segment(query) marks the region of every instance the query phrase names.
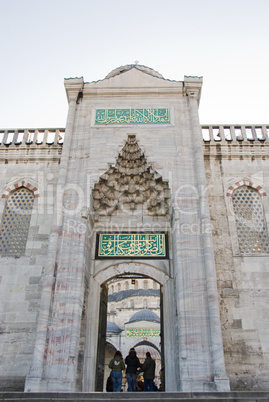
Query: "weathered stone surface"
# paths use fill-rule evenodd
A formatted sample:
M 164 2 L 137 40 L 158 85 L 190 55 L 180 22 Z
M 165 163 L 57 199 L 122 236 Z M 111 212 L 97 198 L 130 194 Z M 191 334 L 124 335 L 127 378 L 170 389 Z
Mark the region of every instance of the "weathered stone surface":
M 4 214 L 7 197 L 20 186 L 25 186 L 35 194 L 25 254 L 19 258 L 2 256 L 0 265 L 1 309 L 1 370 L 3 388 L 19 390 L 26 377 L 25 389 L 33 391 L 95 391 L 95 376 L 98 357 L 99 318 L 101 290 L 111 278 L 124 275 L 145 275 L 158 281 L 161 286 L 163 306 L 163 348 L 167 390 L 188 391 L 229 390 L 229 379 L 233 390 L 268 390 L 269 356 L 268 304 L 269 290 L 269 258 L 266 253 L 244 254 L 240 250 L 232 201 L 233 191 L 241 186 L 252 187 L 262 199 L 265 221 L 269 220 L 268 126 L 252 127 L 208 127 L 208 140 L 202 141 L 198 110 L 202 80 L 197 77 L 185 77 L 184 82 L 166 80 L 158 73 L 143 66 L 127 66 L 114 71 L 101 81 L 84 84 L 82 77 L 65 81 L 69 106 L 64 146 L 48 139 L 49 130 L 14 130 L 14 139 L 9 143 L 10 131 L 4 130 L 0 150 L 0 216 Z M 166 261 L 109 260 L 95 261 L 96 234 L 100 231 L 168 231 L 170 259 Z M 95 124 L 96 109 L 138 110 L 165 108 L 170 111 L 170 124 L 119 124 L 102 126 Z M 40 142 L 42 132 L 47 138 Z M 58 136 L 64 131 L 56 130 Z M 251 130 L 252 138 L 247 138 Z
M 25 383 L 25 378 L 29 371 L 32 362 L 41 294 L 42 282 L 42 271 L 46 261 L 46 251 L 43 247 L 48 241 L 52 220 L 52 212 L 51 207 L 55 200 L 50 201 L 49 197 L 52 193 L 50 183 L 52 177 L 57 177 L 59 167 L 58 163 L 61 153 L 62 145 L 41 145 L 39 149 L 32 144 L 27 146 L 23 145 L 11 145 L 7 147 L 0 144 L 0 161 L 7 157 L 9 164 L 0 163 L 1 181 L 1 196 L 5 194 L 8 188 L 16 189 L 16 185 L 21 182 L 30 183 L 35 192 L 39 197 L 35 198 L 25 255 L 19 258 L 7 257 L 1 257 L 0 267 L 1 283 L 1 298 L 0 309 L 5 312 L 1 317 L 1 338 L 0 342 L 1 348 L 0 386 L 2 390 L 10 390 L 23 391 Z M 5 198 L 1 198 L 0 205 L 1 217 L 5 207 Z
M 240 390 L 249 389 L 267 390 L 269 385 L 268 378 L 268 343 L 265 339 L 268 334 L 268 266 L 269 260 L 266 255 L 256 256 L 248 256 L 240 255 L 236 245 L 237 235 L 234 223 L 233 210 L 229 198 L 226 193 L 229 188 L 239 181 L 247 178 L 255 184 L 258 180 L 264 190 L 268 191 L 268 158 L 260 158 L 262 144 L 254 144 L 253 151 L 258 158 L 255 162 L 250 162 L 250 155 L 248 151 L 248 144 L 244 142 L 241 149 L 243 160 L 238 156 L 239 145 L 230 146 L 226 143 L 219 144 L 218 149 L 213 142 L 204 147 L 204 152 L 209 156 L 209 147 L 211 156 L 205 159 L 212 228 L 220 301 L 220 308 L 226 367 L 231 383 L 231 388 Z M 263 197 L 264 213 L 268 216 L 268 197 Z M 216 159 L 215 154 L 220 155 L 220 151 L 224 157 Z M 226 158 L 230 150 L 230 158 Z

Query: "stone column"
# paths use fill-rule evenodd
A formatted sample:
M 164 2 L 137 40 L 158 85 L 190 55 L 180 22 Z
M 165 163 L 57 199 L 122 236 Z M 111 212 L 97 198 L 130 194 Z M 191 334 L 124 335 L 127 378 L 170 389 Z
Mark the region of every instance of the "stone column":
M 66 181 L 68 162 L 72 138 L 73 129 L 76 110 L 76 102 L 78 95 L 82 88 L 83 83 L 83 79 L 74 79 L 69 89 L 69 109 L 67 119 L 65 134 L 65 139 L 62 152 L 57 187 L 57 192 L 56 201 L 54 205 L 53 224 L 50 235 L 48 247 L 47 261 L 43 279 L 43 286 L 36 333 L 36 337 L 33 358 L 33 362 L 26 380 L 25 387 L 25 392 L 31 392 L 46 391 L 46 385 L 42 382 L 44 365 L 46 357 L 46 344 L 51 316 L 51 305 L 55 283 L 55 277 L 57 269 L 57 255 L 59 234 L 62 230 L 63 217 L 62 216 L 62 195 L 64 186 Z
M 176 345 L 175 328 L 175 321 L 176 317 L 175 310 L 174 291 L 173 287 L 174 287 L 173 279 L 170 279 L 164 283 L 163 288 L 163 326 L 162 330 L 164 338 L 164 358 L 165 380 L 165 391 L 167 392 L 178 391 L 177 386 L 179 383 L 179 374 L 177 362 L 177 349 Z
M 100 283 L 95 280 L 91 274 L 89 281 L 90 297 L 88 298 L 86 310 L 87 310 L 87 322 L 86 337 L 87 339 L 85 347 L 84 363 L 83 378 L 83 392 L 95 392 L 96 368 L 98 340 L 99 317 L 100 303 L 100 289 L 101 291 Z M 94 307 L 92 304 L 94 300 Z
M 190 86 L 187 90 L 189 102 L 189 106 L 194 144 L 194 156 L 197 179 L 200 205 L 199 203 L 202 234 L 202 241 L 206 281 L 207 302 L 208 308 L 209 329 L 211 350 L 211 357 L 213 369 L 213 378 L 217 391 L 230 391 L 229 381 L 226 372 L 225 367 L 222 336 L 220 318 L 218 296 L 215 267 L 213 243 L 212 238 L 208 200 L 206 189 L 207 184 L 206 179 L 203 156 L 202 140 L 202 136 L 198 114 L 198 104 L 197 100 L 198 96 L 197 89 Z

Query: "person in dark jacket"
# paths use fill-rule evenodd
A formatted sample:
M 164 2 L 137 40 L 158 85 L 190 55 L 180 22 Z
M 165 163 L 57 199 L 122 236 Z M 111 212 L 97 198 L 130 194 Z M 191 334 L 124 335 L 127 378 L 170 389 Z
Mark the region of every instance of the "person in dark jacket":
M 155 360 L 154 361 L 151 357 L 150 351 L 146 353 L 146 358 L 140 370 L 140 372 L 143 372 L 144 382 L 144 391 L 148 391 L 153 392 L 154 390 L 154 383 L 153 381 L 155 377 L 155 369 L 156 365 Z
M 122 372 L 125 368 L 125 365 L 120 351 L 116 351 L 115 355 L 114 356 L 111 360 L 109 364 L 109 368 L 112 369 L 111 374 L 111 376 L 113 384 L 113 392 L 119 392 L 121 391 L 122 383 Z
M 131 348 L 129 352 L 129 354 L 125 359 L 125 363 L 127 366 L 126 372 L 126 376 L 128 384 L 128 392 L 136 392 L 137 390 L 137 378 L 136 380 L 137 369 L 142 366 L 141 365 L 139 360 L 136 354 L 135 348 Z
M 111 375 L 111 373 L 107 379 L 106 386 L 106 391 L 109 392 L 113 392 L 113 383 Z

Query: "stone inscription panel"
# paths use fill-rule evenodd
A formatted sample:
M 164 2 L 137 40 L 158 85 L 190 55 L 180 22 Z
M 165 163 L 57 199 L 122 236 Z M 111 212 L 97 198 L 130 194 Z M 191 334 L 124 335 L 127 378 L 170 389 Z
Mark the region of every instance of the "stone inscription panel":
M 97 109 L 95 117 L 95 125 L 109 125 L 134 124 L 170 124 L 170 108 L 131 108 L 129 109 Z
M 97 233 L 96 259 L 127 258 L 132 258 L 141 259 L 145 258 L 152 259 L 168 259 L 167 233 L 164 232 L 160 233 Z

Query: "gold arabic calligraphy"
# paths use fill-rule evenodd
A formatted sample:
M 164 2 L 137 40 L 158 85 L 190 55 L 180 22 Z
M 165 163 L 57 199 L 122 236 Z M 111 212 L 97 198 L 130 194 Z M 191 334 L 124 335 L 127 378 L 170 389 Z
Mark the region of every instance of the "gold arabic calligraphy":
M 100 234 L 99 239 L 99 243 L 98 256 L 101 257 L 166 257 L 165 233 L 159 233 L 157 234 Z

